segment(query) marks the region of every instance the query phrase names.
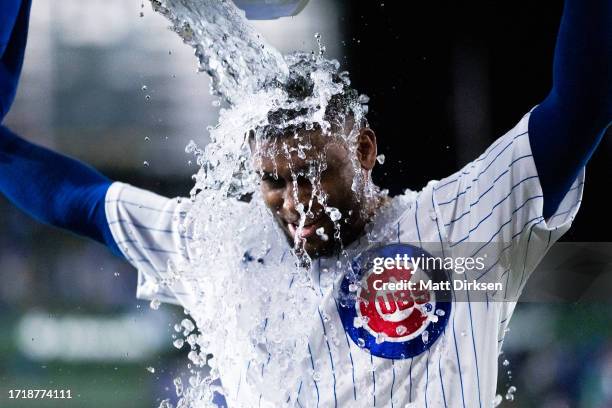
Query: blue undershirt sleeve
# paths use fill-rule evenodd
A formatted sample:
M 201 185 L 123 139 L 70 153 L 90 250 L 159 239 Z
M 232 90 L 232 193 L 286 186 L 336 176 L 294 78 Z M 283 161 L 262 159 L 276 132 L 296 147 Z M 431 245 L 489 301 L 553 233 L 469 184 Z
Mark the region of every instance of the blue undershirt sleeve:
M 585 166 L 604 135 L 612 120 L 612 10 L 612 2 L 608 0 L 566 0 L 558 35 L 553 64 L 553 87 L 546 99 L 532 111 L 529 123 L 530 142 L 544 197 L 543 215 L 546 219 L 553 215 L 581 169 Z
M 4 126 L 0 126 L 0 193 L 4 194 L 11 202 L 37 220 L 93 239 L 108 246 L 115 255 L 123 256 L 112 236 L 105 213 L 105 201 L 106 193 L 112 182 L 94 169 L 80 162 L 23 140 Z
M 31 0 L 3 0 L 0 12 L 0 124 L 9 110 L 15 96 L 18 82 L 23 62 L 27 37 Z

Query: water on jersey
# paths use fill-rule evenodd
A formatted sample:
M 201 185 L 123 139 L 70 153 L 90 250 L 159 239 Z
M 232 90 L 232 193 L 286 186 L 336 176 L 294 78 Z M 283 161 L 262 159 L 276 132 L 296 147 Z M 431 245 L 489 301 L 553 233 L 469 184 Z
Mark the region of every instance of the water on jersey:
M 178 407 L 211 406 L 214 392 L 222 393 L 230 403 L 233 397 L 224 390 L 221 373 L 233 372 L 255 389 L 264 390 L 266 400 L 280 407 L 295 399 L 296 388 L 288 385 L 299 384 L 307 375 L 315 379 L 319 373 L 303 370 L 303 363 L 309 359 L 308 336 L 314 323 L 319 324 L 317 312 L 320 299 L 311 271 L 313 261 L 304 249 L 305 240 L 296 238 L 292 246 L 288 245 L 264 204 L 259 189 L 259 177 L 254 171 L 249 136 L 259 157 L 284 155 L 289 159 L 294 155 L 301 157 L 314 147 L 306 141 L 291 148 L 286 144 L 265 144 L 266 133 L 291 128 L 321 131 L 326 137 L 339 137 L 345 139 L 354 159 L 355 174 L 352 188 L 361 200 L 374 200 L 379 193 L 369 180 L 364 180 L 357 159 L 355 141 L 367 110 L 367 97 L 359 96 L 350 103 L 351 120 L 340 115 L 340 121 L 349 123 L 339 131 L 337 124 L 329 122 L 326 112 L 331 100 L 350 85 L 348 73 L 339 71 L 339 62 L 325 59 L 320 35 L 314 34 L 319 48 L 310 54 L 298 53 L 282 55 L 272 47 L 249 25 L 242 12 L 228 0 L 151 0 L 153 8 L 171 21 L 172 28 L 195 52 L 200 69 L 211 76 L 211 92 L 225 100 L 227 105 L 220 110 L 218 125 L 209 128 L 210 143 L 203 147 L 191 142 L 185 150 L 196 157 L 199 169 L 194 178 L 190 208 L 181 224 L 181 234 L 189 236 L 187 252 L 192 255 L 168 265 L 169 278 L 159 283 L 171 287 L 179 280 L 191 299 L 186 310 L 197 322 L 197 329 L 188 324 L 178 325 L 179 338 L 173 343 L 178 347 L 189 347 L 189 383 L 176 382 Z M 334 225 L 334 231 L 317 231 L 317 235 L 340 243 L 337 267 L 323 270 L 319 280 L 332 282 L 345 266 L 340 230 L 344 215 L 336 208 L 327 205 L 327 194 L 321 187 L 320 178 L 325 168 L 325 152 L 317 152 L 318 158 L 304 171 L 292 173 L 294 197 L 298 203 L 298 177 L 306 177 L 312 185 L 311 200 L 296 207 L 300 215 L 296 237 L 312 214 L 313 202 L 319 202 Z M 251 364 L 266 367 L 265 385 L 263 376 L 243 375 L 245 368 Z M 342 333 L 328 332 L 330 347 L 335 348 L 343 338 Z M 271 120 L 270 112 L 298 112 L 275 121 Z M 307 97 L 295 98 L 292 90 L 308 87 Z M 210 371 L 204 376 L 204 366 L 210 366 Z M 165 407 L 173 405 L 165 399 Z

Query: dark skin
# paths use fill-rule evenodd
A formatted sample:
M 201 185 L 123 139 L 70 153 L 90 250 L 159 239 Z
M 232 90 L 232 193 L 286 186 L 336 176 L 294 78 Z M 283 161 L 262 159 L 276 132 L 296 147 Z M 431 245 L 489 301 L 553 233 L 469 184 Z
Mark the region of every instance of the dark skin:
M 300 132 L 297 138 L 293 136 L 275 138 L 261 143 L 259 150 L 251 140 L 255 169 L 261 177 L 261 190 L 265 204 L 271 211 L 275 220 L 284 232 L 291 246 L 297 241 L 303 241 L 303 248 L 310 257 L 314 258 L 335 253 L 340 247 L 340 242 L 334 239 L 334 223 L 316 196 L 313 197 L 313 185 L 307 176 L 309 168 L 313 166 L 324 169 L 321 173 L 320 181 L 321 189 L 327 196 L 327 206 L 337 208 L 343 217 L 339 220 L 341 244 L 345 246 L 356 240 L 362 233 L 371 216 L 370 211 L 364 211 L 365 200 L 360 200 L 358 195 L 351 189 L 355 174 L 351 155 L 355 154 L 364 180 L 369 180 L 371 171 L 376 163 L 377 150 L 376 137 L 370 128 L 362 128 L 356 140 L 356 149 L 352 152 L 344 139 L 324 135 L 318 130 Z M 300 219 L 299 202 L 303 205 L 305 211 L 311 210 L 305 221 L 301 232 L 298 227 Z M 300 158 L 297 151 L 291 151 L 300 144 L 309 143 L 313 147 L 304 151 L 305 157 Z M 326 240 L 315 231 L 324 227 L 324 233 L 330 238 Z M 297 201 L 295 195 L 294 180 L 292 173 L 297 175 Z M 275 154 L 263 153 L 272 150 Z M 285 154 L 290 151 L 290 158 Z

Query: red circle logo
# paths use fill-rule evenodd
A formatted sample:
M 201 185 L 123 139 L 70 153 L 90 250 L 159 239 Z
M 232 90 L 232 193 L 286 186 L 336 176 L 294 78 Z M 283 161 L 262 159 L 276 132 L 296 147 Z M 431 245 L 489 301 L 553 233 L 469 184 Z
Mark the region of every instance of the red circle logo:
M 428 319 L 426 307 L 430 308 L 433 294 L 425 290 L 411 290 L 407 288 L 399 290 L 382 289 L 384 283 L 402 284 L 407 285 L 413 275 L 411 269 L 403 269 L 389 268 L 378 274 L 371 272 L 362 279 L 360 288 L 357 292 L 357 300 L 358 304 L 356 322 L 370 332 L 373 336 L 384 335 L 386 341 L 396 342 L 409 340 L 421 334 L 426 328 Z

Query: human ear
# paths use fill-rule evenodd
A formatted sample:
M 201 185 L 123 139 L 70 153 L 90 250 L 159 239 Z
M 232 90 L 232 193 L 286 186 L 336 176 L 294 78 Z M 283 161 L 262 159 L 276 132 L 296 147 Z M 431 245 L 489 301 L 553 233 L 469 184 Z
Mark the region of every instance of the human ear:
M 377 147 L 376 136 L 373 130 L 369 128 L 362 128 L 357 138 L 357 157 L 363 169 L 369 171 L 375 166 L 377 154 Z

